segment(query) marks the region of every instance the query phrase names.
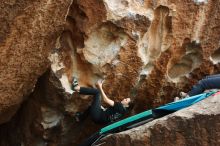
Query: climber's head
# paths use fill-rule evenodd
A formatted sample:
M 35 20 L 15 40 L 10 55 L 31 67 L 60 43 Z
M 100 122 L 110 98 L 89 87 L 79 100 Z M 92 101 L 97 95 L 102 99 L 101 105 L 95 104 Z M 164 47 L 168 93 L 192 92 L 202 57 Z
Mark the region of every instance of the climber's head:
M 126 98 L 121 101 L 121 102 L 124 107 L 128 110 L 129 110 L 133 109 L 134 105 L 134 100 L 131 100 L 130 98 Z

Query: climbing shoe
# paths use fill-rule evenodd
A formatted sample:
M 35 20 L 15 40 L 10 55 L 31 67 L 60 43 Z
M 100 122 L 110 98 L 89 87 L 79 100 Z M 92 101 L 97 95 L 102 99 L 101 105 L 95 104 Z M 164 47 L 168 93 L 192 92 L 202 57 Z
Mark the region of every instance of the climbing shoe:
M 77 86 L 78 86 L 78 82 L 76 78 L 74 77 L 73 76 L 72 85 L 72 89 L 75 90 L 74 88 Z
M 174 102 L 179 101 L 181 99 L 179 97 L 175 97 L 174 100 Z
M 184 92 L 180 92 L 180 97 L 183 98 L 188 97 L 188 94 Z

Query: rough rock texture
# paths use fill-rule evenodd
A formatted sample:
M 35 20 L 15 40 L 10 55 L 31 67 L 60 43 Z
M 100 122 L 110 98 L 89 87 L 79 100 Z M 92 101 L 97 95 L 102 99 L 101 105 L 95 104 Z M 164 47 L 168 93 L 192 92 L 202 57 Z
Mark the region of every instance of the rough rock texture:
M 57 42 L 60 46 L 54 54 L 51 54 L 52 70 L 60 76 L 60 80 L 66 92 L 72 93 L 69 82 L 72 76 L 77 77 L 81 85 L 88 86 L 93 86 L 96 81 L 101 78 L 105 78 L 105 82 L 104 87 L 108 95 L 115 100 L 119 100 L 125 97 L 130 97 L 136 99 L 137 105 L 135 111 L 138 112 L 148 108 L 157 106 L 168 102 L 182 90 L 187 91 L 198 80 L 206 75 L 218 73 L 219 69 L 219 42 L 220 38 L 219 17 L 219 1 L 215 0 L 207 1 L 202 1 L 186 0 L 182 1 L 170 0 L 157 1 L 125 0 L 99 1 L 101 0 L 83 1 L 74 1 L 69 12 L 66 26 L 64 31 Z
M 104 142 L 103 146 L 119 146 L 123 145 L 130 146 L 158 146 L 162 145 L 167 146 L 192 146 L 190 145 L 199 146 L 215 146 L 220 144 L 220 127 L 219 129 L 220 121 L 220 104 L 219 97 L 220 99 L 220 94 L 218 94 L 210 97 L 192 106 L 174 113 L 168 116 L 158 119 L 139 127 L 123 132 L 117 134 L 111 135 L 103 139 L 102 142 Z
M 71 0 L 67 0 L 61 1 L 57 0 L 53 1 L 49 0 L 17 0 L 11 0 L 7 1 L 0 1 L 0 22 L 1 26 L 0 35 L 0 123 L 2 123 L 9 120 L 16 111 L 22 102 L 32 91 L 38 77 L 45 72 L 49 65 L 49 62 L 47 58 L 51 49 L 54 48 L 56 39 L 60 34 L 65 23 L 66 15 L 68 11 L 68 7 L 71 5 Z
M 17 110 L 22 102 L 26 99 L 24 104 L 10 122 L 0 126 L 0 132 L 2 136 L 1 145 L 77 145 L 81 140 L 100 128 L 88 119 L 83 124 L 75 123 L 72 116 L 78 111 L 84 111 L 89 105 L 92 98 L 84 97 L 80 98 L 71 90 L 70 81 L 73 75 L 78 78 L 80 85 L 94 87 L 94 83 L 101 78 L 105 78 L 104 89 L 109 97 L 115 100 L 120 100 L 126 96 L 136 100 L 136 105 L 132 114 L 169 102 L 181 91 L 188 91 L 198 80 L 207 75 L 219 73 L 220 69 L 219 63 L 220 59 L 220 1 L 214 0 L 107 0 L 12 0 L 5 2 L 0 2 L 0 22 L 1 26 L 0 35 L 0 123 L 7 122 Z M 51 70 L 40 78 L 35 88 L 36 80 L 51 66 Z M 16 129 L 13 136 L 11 133 L 12 129 Z M 18 136 L 13 144 L 12 138 Z

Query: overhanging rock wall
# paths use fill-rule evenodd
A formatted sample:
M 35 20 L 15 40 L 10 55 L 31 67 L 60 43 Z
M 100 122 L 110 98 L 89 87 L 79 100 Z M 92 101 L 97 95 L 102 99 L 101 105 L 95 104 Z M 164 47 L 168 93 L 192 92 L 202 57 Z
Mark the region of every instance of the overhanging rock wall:
M 51 56 L 52 69 L 60 78 L 60 80 L 66 92 L 72 93 L 69 83 L 72 76 L 78 77 L 80 85 L 89 86 L 93 86 L 96 81 L 101 78 L 105 78 L 104 88 L 108 95 L 115 100 L 119 100 L 125 97 L 130 97 L 136 99 L 138 105 L 136 111 L 138 111 L 165 103 L 172 100 L 180 90 L 187 91 L 198 80 L 206 75 L 218 73 L 220 31 L 219 24 L 220 20 L 219 15 L 219 1 L 215 0 L 206 1 L 186 0 L 180 1 L 170 0 L 156 1 L 122 0 L 102 1 L 98 0 L 86 1 L 78 0 L 80 1 L 74 1 L 68 14 L 65 29 L 57 41 L 60 46 L 56 50 Z

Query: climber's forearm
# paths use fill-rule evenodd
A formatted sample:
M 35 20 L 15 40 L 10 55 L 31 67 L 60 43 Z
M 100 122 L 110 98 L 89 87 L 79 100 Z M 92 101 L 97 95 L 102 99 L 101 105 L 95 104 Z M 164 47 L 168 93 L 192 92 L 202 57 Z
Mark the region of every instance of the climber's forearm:
M 99 86 L 100 92 L 101 90 L 101 95 L 105 103 L 109 104 L 110 106 L 114 106 L 114 101 L 108 98 L 105 93 L 103 89 L 102 90 L 102 86 Z

